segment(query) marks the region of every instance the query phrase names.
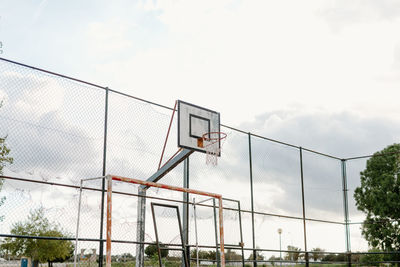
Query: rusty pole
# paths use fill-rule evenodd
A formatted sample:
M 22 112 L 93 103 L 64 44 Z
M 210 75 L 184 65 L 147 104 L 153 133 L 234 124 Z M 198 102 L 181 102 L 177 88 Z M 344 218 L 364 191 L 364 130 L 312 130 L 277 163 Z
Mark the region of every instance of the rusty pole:
M 223 217 L 223 209 L 222 196 L 221 196 L 218 198 L 219 202 L 219 222 L 220 234 L 220 238 L 221 262 L 221 266 L 224 267 L 225 267 L 225 262 L 224 243 L 224 236 Z

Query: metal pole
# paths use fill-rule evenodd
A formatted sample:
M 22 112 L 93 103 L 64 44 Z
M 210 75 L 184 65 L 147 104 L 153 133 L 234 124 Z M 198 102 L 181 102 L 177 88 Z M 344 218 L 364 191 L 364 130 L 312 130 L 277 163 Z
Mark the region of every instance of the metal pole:
M 245 267 L 244 249 L 243 236 L 242 226 L 241 211 L 240 201 L 237 202 L 238 206 L 239 220 L 240 236 L 240 243 L 242 254 L 242 267 Z
M 305 206 L 305 202 L 304 183 L 303 165 L 302 148 L 302 147 L 299 148 L 300 156 L 300 163 L 301 181 L 302 199 L 302 204 L 303 220 L 303 224 L 304 242 L 306 267 L 309 267 L 309 260 L 307 246 L 307 242 L 306 225 Z
M 185 253 L 187 256 L 188 250 L 190 251 L 190 247 L 188 245 L 188 238 L 189 236 L 188 231 L 189 223 L 188 225 L 189 217 L 189 207 L 188 203 L 189 199 L 189 193 L 185 192 L 183 194 L 183 214 L 182 219 L 183 223 L 183 236 L 184 248 L 188 248 L 186 250 L 184 249 L 182 253 L 182 259 L 185 258 Z M 189 188 L 189 158 L 184 159 L 184 168 L 183 183 L 183 187 L 185 188 Z M 182 261 L 182 262 L 182 267 L 186 266 L 184 261 Z
M 138 193 L 137 214 L 138 214 L 136 234 L 136 240 L 138 243 L 136 246 L 136 264 L 135 266 L 139 267 L 143 267 L 144 265 L 144 243 L 143 243 L 145 239 L 144 234 L 145 236 L 145 225 L 146 203 L 146 191 L 147 190 L 140 186 L 138 188 Z
M 111 244 L 112 224 L 112 178 L 111 176 L 107 176 L 107 229 L 106 234 L 107 238 L 106 243 L 106 267 L 111 267 Z
M 196 261 L 197 267 L 199 267 L 199 257 L 198 238 L 197 221 L 196 205 L 195 198 L 193 198 L 193 206 L 194 216 L 195 232 L 195 238 L 196 254 Z
M 280 228 L 278 229 L 279 239 L 280 254 L 280 266 L 282 266 L 282 252 L 281 243 L 281 239 L 282 229 Z
M 215 234 L 216 251 L 216 253 L 217 267 L 220 267 L 220 261 L 218 245 L 218 232 L 217 223 L 216 206 L 216 201 L 214 197 L 213 202 L 214 218 Z
M 251 207 L 252 227 L 252 236 L 253 256 L 254 260 L 253 263 L 253 267 L 256 267 L 257 265 L 257 256 L 255 240 L 255 230 L 254 211 L 254 200 L 253 180 L 252 163 L 252 159 L 251 140 L 251 133 L 248 133 L 249 156 L 250 183 L 251 195 Z
M 281 263 L 280 261 L 280 266 L 282 266 L 282 255 L 281 240 L 281 234 L 279 234 L 280 246 L 280 259 Z
M 219 222 L 220 240 L 220 247 L 221 255 L 220 253 L 221 262 L 221 266 L 224 267 L 225 267 L 225 261 L 224 242 L 224 235 L 223 216 L 223 200 L 221 195 L 219 198 L 218 196 L 219 208 Z
M 105 89 L 105 109 L 104 130 L 103 155 L 103 159 L 102 176 L 106 176 L 106 171 L 107 151 L 107 144 L 108 122 L 108 107 L 109 93 L 109 89 L 107 86 Z M 105 188 L 105 179 L 103 179 L 102 182 L 102 187 L 101 206 L 100 225 L 99 258 L 99 267 L 103 267 L 104 245 L 102 240 L 103 238 L 104 213 Z
M 83 180 L 81 180 L 80 183 L 79 199 L 78 210 L 77 224 L 76 229 L 75 249 L 74 256 L 74 267 L 78 266 L 77 265 L 77 259 L 78 241 L 79 230 L 80 222 L 80 216 L 81 204 L 82 186 Z
M 348 261 L 348 266 L 351 266 L 351 254 L 350 235 L 349 220 L 348 199 L 348 191 L 347 182 L 346 161 L 344 158 L 341 162 L 342 178 L 343 199 L 344 221 L 345 219 L 345 232 L 346 238 L 345 236 L 346 246 L 346 250 Z

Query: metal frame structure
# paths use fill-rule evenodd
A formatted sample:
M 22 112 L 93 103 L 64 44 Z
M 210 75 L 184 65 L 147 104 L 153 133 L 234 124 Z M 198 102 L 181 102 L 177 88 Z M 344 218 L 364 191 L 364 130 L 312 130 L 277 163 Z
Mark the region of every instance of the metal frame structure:
M 209 200 L 213 200 L 213 205 L 212 203 L 214 219 L 215 235 L 215 245 L 217 260 L 216 258 L 217 263 L 217 267 L 221 266 L 218 258 L 219 251 L 218 250 L 219 245 L 218 240 L 218 233 L 216 215 L 215 209 L 216 207 L 214 198 L 210 198 L 197 202 L 196 203 L 195 198 L 193 198 L 193 203 L 192 201 L 194 218 L 195 232 L 195 243 L 194 247 L 196 248 L 196 266 L 198 267 L 200 266 L 199 255 L 198 235 L 197 228 L 197 218 L 196 205 L 200 205 L 205 202 Z M 244 245 L 243 238 L 242 223 L 240 201 L 233 199 L 223 198 L 223 202 L 229 201 L 233 202 L 237 204 L 237 208 L 238 216 L 239 230 L 239 234 L 240 242 L 237 244 L 224 244 L 225 247 L 234 248 L 240 248 L 241 252 L 242 260 L 241 258 L 242 267 L 245 267 Z
M 221 253 L 220 258 L 222 267 L 225 267 L 224 239 L 223 214 L 223 200 L 222 195 L 218 194 L 201 191 L 187 188 L 184 188 L 147 181 L 113 175 L 106 175 L 107 185 L 107 226 L 106 230 L 107 234 L 106 243 L 106 267 L 111 267 L 111 242 L 112 220 L 112 180 L 118 181 L 141 185 L 147 188 L 149 187 L 153 187 L 175 191 L 186 193 L 195 194 L 213 198 L 218 199 L 219 215 L 220 249 Z
M 85 178 L 81 179 L 80 183 L 79 192 L 78 211 L 77 219 L 76 232 L 75 241 L 74 260 L 74 267 L 78 266 L 77 265 L 77 256 L 78 250 L 79 232 L 80 222 L 81 204 L 82 194 L 83 186 L 83 182 L 95 180 L 102 179 L 102 184 L 104 184 L 104 176 L 100 177 L 88 178 Z
M 161 252 L 162 249 L 173 250 L 181 250 L 183 255 L 184 263 L 183 265 L 186 267 L 190 266 L 188 262 L 188 256 L 186 252 L 186 246 L 184 241 L 180 215 L 178 206 L 152 202 L 151 204 L 151 208 L 153 220 L 153 223 L 155 232 L 157 249 L 158 254 L 159 266 L 162 267 Z M 180 249 L 166 248 L 161 248 L 158 233 L 158 229 L 156 219 L 154 208 L 156 206 L 162 207 L 166 208 L 175 209 L 176 211 L 179 228 L 181 243 L 182 244 Z

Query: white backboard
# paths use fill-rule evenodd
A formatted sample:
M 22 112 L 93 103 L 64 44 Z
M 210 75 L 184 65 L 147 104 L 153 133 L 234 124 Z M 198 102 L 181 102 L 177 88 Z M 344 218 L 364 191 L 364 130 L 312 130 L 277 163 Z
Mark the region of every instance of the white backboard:
M 206 152 L 205 148 L 198 147 L 198 138 L 201 138 L 204 134 L 212 132 L 220 132 L 220 113 L 201 107 L 185 102 L 178 100 L 178 146 L 184 148 L 192 149 L 201 152 Z

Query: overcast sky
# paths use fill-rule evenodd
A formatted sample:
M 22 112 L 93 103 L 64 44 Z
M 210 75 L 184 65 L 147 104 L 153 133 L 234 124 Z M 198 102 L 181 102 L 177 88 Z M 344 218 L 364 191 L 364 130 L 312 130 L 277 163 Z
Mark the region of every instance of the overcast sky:
M 400 140 L 399 112 L 400 80 L 400 2 L 395 0 L 265 1 L 222 0 L 218 1 L 71 1 L 61 2 L 0 0 L 0 40 L 2 44 L 2 57 L 85 80 L 171 107 L 177 98 L 220 112 L 222 123 L 269 137 L 342 157 L 370 154 Z M 7 98 L 13 109 L 8 111 L 5 105 L 3 115 L 31 121 L 44 127 L 68 129 L 75 137 L 84 136 L 95 140 L 89 145 L 51 135 L 45 137 L 71 150 L 59 155 L 50 143 L 40 146 L 43 135 L 32 135 L 31 129 L 24 127 L 24 135 L 17 136 L 2 128 L 0 134 L 10 134 L 10 142 L 21 148 L 26 135 L 32 136 L 33 141 L 23 148 L 47 155 L 46 162 L 25 158 L 23 171 L 34 169 L 42 174 L 70 177 L 77 173 L 92 173 L 82 162 L 87 159 L 92 165 L 101 164 L 101 120 L 95 122 L 90 114 L 102 113 L 101 102 L 88 105 L 84 117 L 74 118 L 68 111 L 81 105 L 79 98 L 75 104 L 62 102 L 71 93 L 60 90 L 54 93 L 56 84 L 46 84 L 36 91 L 36 83 L 26 82 L 31 86 L 21 95 L 0 90 L 0 96 Z M 266 202 L 274 203 L 266 211 L 299 213 L 299 209 L 291 205 L 293 197 L 298 197 L 299 188 L 290 186 L 287 164 L 292 158 L 284 156 L 253 162 L 261 177 L 266 177 L 270 184 L 256 190 L 270 193 L 268 197 L 259 199 L 255 204 L 260 207 Z M 341 203 L 333 197 L 318 202 L 317 195 L 309 194 L 309 215 L 320 214 L 324 210 L 330 216 L 341 213 Z M 142 175 L 146 171 L 133 169 L 127 156 L 131 151 L 113 150 L 108 156 L 114 160 L 109 169 L 131 174 Z M 127 134 L 134 135 L 135 127 L 124 126 L 109 140 L 142 148 L 138 139 L 126 139 Z M 306 172 L 317 189 L 339 187 L 330 193 L 340 192 L 340 182 L 321 182 L 321 175 L 309 168 Z M 128 104 L 119 106 L 114 116 L 123 122 L 130 117 Z M 226 165 L 238 176 L 247 172 L 232 159 L 226 161 L 221 163 Z M 228 152 L 234 155 L 247 150 L 246 143 L 226 147 Z M 62 173 L 50 163 L 59 159 L 69 163 Z M 240 192 L 240 185 L 232 183 L 230 194 L 248 196 L 248 192 Z M 52 91 L 51 101 L 44 104 L 34 100 L 42 97 Z M 164 139 L 159 139 L 159 145 L 150 149 L 155 159 Z M 78 129 L 77 119 L 84 120 L 89 129 Z M 301 240 L 301 231 L 292 230 L 293 240 Z M 167 113 L 159 117 L 166 126 L 169 120 Z M 353 242 L 355 249 L 365 248 L 365 243 L 360 244 Z M 362 165 L 349 173 L 356 177 Z M 75 151 L 84 151 L 81 158 L 75 158 Z M 334 167 L 324 165 L 325 174 Z M 343 242 L 331 248 L 343 249 Z M 8 73 L 2 77 L 3 81 L 11 79 Z M 15 155 L 26 153 L 14 148 Z M 152 126 L 140 121 L 147 127 L 150 134 Z M 146 106 L 140 112 L 150 112 Z M 262 221 L 257 227 L 264 230 Z M 280 194 L 280 198 L 273 198 L 274 194 Z M 100 129 L 97 135 L 93 128 Z
M 65 2 L 43 1 L 20 1 L 2 0 L 0 4 L 0 32 L 4 57 L 94 82 L 140 97 L 171 106 L 177 98 L 222 112 L 222 122 L 234 126 L 245 121 L 250 121 L 260 114 L 278 109 L 292 109 L 319 108 L 332 112 L 350 111 L 365 116 L 383 116 L 397 119 L 397 99 L 400 80 L 400 4 L 397 0 L 308 1 L 245 1 L 233 0 L 211 1 L 71 1 Z

